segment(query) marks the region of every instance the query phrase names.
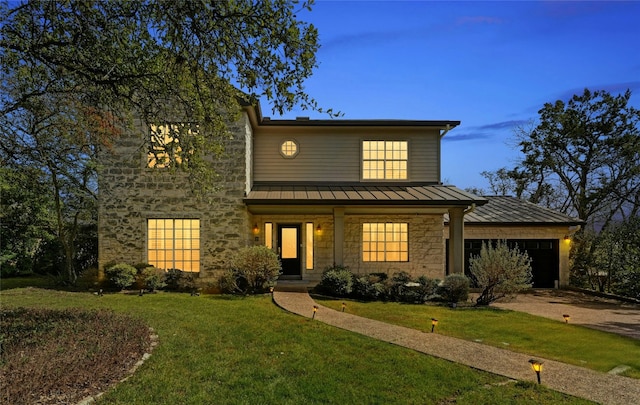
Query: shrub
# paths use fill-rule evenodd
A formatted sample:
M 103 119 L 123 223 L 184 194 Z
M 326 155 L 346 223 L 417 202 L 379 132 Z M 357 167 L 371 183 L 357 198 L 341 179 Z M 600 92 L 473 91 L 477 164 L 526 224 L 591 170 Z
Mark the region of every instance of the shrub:
M 136 268 L 128 264 L 124 263 L 119 263 L 106 268 L 105 271 L 107 278 L 114 284 L 120 288 L 124 289 L 134 283 L 136 278 L 137 272 Z
M 165 273 L 162 269 L 158 269 L 153 266 L 149 266 L 142 269 L 140 273 L 141 279 L 144 286 L 151 291 L 163 288 L 167 285 L 165 281 Z
M 223 291 L 231 293 L 239 293 L 243 294 L 264 292 L 270 287 L 274 285 L 281 271 L 281 264 L 279 259 L 274 251 L 265 246 L 251 246 L 239 250 L 233 259 L 231 269 L 226 272 L 220 279 L 220 285 Z
M 387 279 L 386 274 L 382 273 L 385 277 L 381 277 L 379 273 L 373 273 L 368 275 L 353 278 L 353 283 L 352 292 L 355 298 L 369 301 L 374 300 L 384 299 L 386 295 L 386 287 L 383 282 Z
M 483 243 L 479 257 L 475 256 L 470 259 L 470 270 L 478 286 L 482 291 L 476 301 L 478 305 L 487 305 L 501 298 L 513 295 L 520 291 L 531 287 L 532 272 L 531 265 L 531 260 L 526 252 L 521 252 L 517 249 L 509 249 L 505 241 L 499 241 L 495 247 L 488 244 Z
M 462 301 L 466 301 L 468 297 L 470 281 L 467 277 L 461 274 L 451 274 L 446 276 L 439 289 L 439 294 L 442 298 L 444 300 L 451 303 L 456 303 Z
M 440 280 L 434 279 L 430 279 L 423 275 L 418 278 L 417 281 L 421 286 L 422 291 L 424 295 L 424 300 L 426 301 L 437 300 L 441 298 L 439 294 L 439 290 Z
M 391 279 L 387 283 L 387 299 L 400 302 L 424 302 L 424 296 L 422 286 L 412 278 L 410 274 L 406 272 L 398 272 L 393 275 Z
M 183 277 L 183 272 L 179 269 L 172 268 L 167 270 L 165 274 L 164 282 L 166 283 L 166 289 L 172 291 L 179 291 L 181 288 L 181 280 Z
M 318 287 L 321 291 L 330 295 L 342 297 L 347 296 L 353 292 L 353 279 L 354 277 L 348 267 L 337 265 L 325 269 Z

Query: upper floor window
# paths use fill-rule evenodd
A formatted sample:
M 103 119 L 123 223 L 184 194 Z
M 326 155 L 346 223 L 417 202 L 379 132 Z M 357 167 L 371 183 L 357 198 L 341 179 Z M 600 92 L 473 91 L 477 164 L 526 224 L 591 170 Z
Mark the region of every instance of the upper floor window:
M 287 158 L 291 158 L 295 157 L 298 153 L 299 152 L 299 148 L 297 142 L 294 140 L 290 139 L 283 142 L 282 143 L 280 149 L 280 153 L 285 157 Z
M 366 140 L 362 142 L 363 161 L 362 162 L 362 177 L 366 180 L 386 180 L 407 179 L 408 145 L 408 141 L 375 141 Z
M 147 166 L 153 168 L 159 168 L 172 167 L 180 165 L 186 157 L 183 155 L 183 148 L 186 138 L 196 133 L 198 128 L 194 125 L 189 123 L 170 123 L 172 124 L 151 125 L 149 136 L 149 149 L 147 157 Z

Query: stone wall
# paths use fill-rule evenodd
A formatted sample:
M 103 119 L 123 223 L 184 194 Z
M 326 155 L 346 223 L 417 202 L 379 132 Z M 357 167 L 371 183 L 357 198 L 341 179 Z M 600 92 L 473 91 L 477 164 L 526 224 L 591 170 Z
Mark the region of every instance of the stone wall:
M 232 252 L 250 243 L 251 228 L 248 211 L 242 200 L 248 183 L 246 173 L 247 161 L 246 138 L 251 136 L 246 132 L 251 130 L 247 116 L 243 115 L 241 119 L 231 127 L 232 138 L 224 141 L 224 155 L 212 163 L 219 176 L 216 181 L 217 190 L 204 196 L 194 194 L 186 174 L 159 168 L 147 168 L 145 129 L 141 123 L 129 135 L 121 137 L 112 150 L 102 154 L 99 175 L 99 210 L 98 214 L 99 264 L 100 271 L 109 262 L 124 262 L 132 264 L 147 262 L 146 240 L 147 218 L 191 218 L 200 220 L 201 233 L 200 256 L 200 278 L 211 278 L 225 268 Z
M 443 279 L 445 274 L 445 255 L 443 235 L 443 215 L 382 215 L 378 216 L 360 215 L 345 215 L 345 232 L 344 265 L 349 267 L 355 274 L 365 274 L 375 272 L 387 272 L 390 276 L 397 272 L 404 271 L 415 277 L 424 275 L 430 278 Z M 362 262 L 362 224 L 369 222 L 408 222 L 408 232 L 409 262 Z

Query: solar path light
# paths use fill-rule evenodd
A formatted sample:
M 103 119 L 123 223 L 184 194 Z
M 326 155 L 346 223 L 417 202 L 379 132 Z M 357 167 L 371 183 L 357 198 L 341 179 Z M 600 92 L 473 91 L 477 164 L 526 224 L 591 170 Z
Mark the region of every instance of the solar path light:
M 535 359 L 530 359 L 529 362 L 531 366 L 531 367 L 535 372 L 537 376 L 538 385 L 539 384 L 541 383 L 540 373 L 541 373 L 543 363 L 542 362 Z

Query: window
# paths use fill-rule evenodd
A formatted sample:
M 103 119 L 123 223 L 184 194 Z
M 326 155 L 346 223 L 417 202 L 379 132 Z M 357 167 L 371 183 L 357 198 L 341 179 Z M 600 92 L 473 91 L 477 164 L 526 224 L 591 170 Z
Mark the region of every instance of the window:
M 173 268 L 188 272 L 199 272 L 200 268 L 200 221 L 197 219 L 148 219 L 148 263 L 158 268 L 165 269 L 169 269 Z
M 382 179 L 407 179 L 408 145 L 408 141 L 363 141 L 362 146 L 363 159 L 362 174 L 363 179 L 379 180 Z
M 287 140 L 282 143 L 280 148 L 280 152 L 284 157 L 288 158 L 292 158 L 296 156 L 298 154 L 299 150 L 297 142 L 294 140 Z
M 264 230 L 265 246 L 272 250 L 273 247 L 273 224 L 271 223 L 265 223 L 264 226 Z
M 363 261 L 368 262 L 391 262 L 408 261 L 408 223 L 363 223 Z
M 305 228 L 306 236 L 306 241 L 305 264 L 305 269 L 309 270 L 313 269 L 314 265 L 314 223 L 306 223 L 306 230 Z
M 149 149 L 147 157 L 147 166 L 151 168 L 164 168 L 179 165 L 183 162 L 183 150 L 180 141 L 182 138 L 184 144 L 185 138 L 189 136 L 197 133 L 196 126 L 188 123 L 173 123 L 175 124 L 151 125 L 149 136 Z

